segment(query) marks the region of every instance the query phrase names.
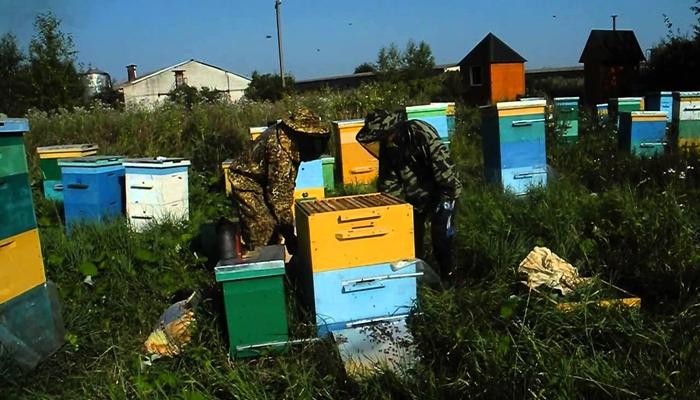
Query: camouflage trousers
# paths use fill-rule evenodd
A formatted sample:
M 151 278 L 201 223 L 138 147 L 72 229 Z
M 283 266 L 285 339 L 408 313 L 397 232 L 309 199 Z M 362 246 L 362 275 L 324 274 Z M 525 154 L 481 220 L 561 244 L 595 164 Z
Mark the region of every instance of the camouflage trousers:
M 241 235 L 247 249 L 251 250 L 257 247 L 279 243 L 279 233 L 277 227 L 277 223 L 272 214 L 266 202 L 263 194 L 255 191 L 250 191 L 234 190 L 232 195 L 234 206 L 238 208 L 241 231 Z

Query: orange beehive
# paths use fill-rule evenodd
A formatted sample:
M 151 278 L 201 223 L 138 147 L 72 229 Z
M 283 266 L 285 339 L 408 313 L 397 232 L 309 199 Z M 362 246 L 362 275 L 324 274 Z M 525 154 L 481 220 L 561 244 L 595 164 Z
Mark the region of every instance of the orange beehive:
M 338 148 L 338 153 L 336 158 L 340 160 L 341 170 L 341 177 L 343 184 L 369 184 L 376 180 L 378 173 L 378 160 L 358 142 L 356 141 L 355 136 L 364 125 L 364 121 L 360 119 L 354 120 L 333 121 L 333 130 Z

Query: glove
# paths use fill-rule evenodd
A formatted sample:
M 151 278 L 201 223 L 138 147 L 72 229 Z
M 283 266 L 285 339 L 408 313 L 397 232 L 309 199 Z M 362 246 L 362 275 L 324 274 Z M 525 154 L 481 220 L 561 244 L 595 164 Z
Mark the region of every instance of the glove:
M 285 240 L 285 245 L 289 254 L 291 255 L 295 255 L 297 251 L 298 245 L 298 240 L 293 227 L 286 227 L 281 229 L 281 233 Z
M 455 231 L 452 222 L 452 218 L 454 210 L 454 200 L 448 200 L 439 202 L 435 210 L 435 220 L 444 230 L 446 238 L 451 238 L 455 235 Z

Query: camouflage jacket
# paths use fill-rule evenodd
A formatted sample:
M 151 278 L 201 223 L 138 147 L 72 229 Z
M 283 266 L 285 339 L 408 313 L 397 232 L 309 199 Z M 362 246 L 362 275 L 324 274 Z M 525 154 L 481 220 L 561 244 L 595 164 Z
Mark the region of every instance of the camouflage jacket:
M 431 212 L 440 202 L 454 200 L 459 196 L 462 187 L 446 147 L 441 141 L 434 127 L 427 123 L 417 120 L 409 120 L 400 123 L 397 136 L 394 144 L 382 144 L 379 154 L 379 168 L 378 187 L 379 191 L 401 197 L 414 206 L 417 213 Z
M 289 227 L 293 226 L 292 206 L 294 197 L 295 181 L 301 160 L 299 150 L 295 142 L 276 124 L 271 126 L 260 135 L 244 153 L 234 160 L 230 168 L 230 180 L 234 191 L 247 192 L 263 196 L 270 212 L 280 227 L 285 226 Z

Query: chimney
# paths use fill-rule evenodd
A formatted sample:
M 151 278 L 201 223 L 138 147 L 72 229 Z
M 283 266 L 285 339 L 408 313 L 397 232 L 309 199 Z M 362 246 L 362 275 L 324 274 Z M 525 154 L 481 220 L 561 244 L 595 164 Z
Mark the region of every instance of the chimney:
M 618 16 L 617 14 L 611 16 L 612 18 L 613 27 L 612 30 L 615 31 L 616 31 L 616 20 Z
M 135 64 L 131 64 L 126 66 L 128 75 L 128 82 L 131 82 L 135 80 L 136 78 L 136 66 Z

